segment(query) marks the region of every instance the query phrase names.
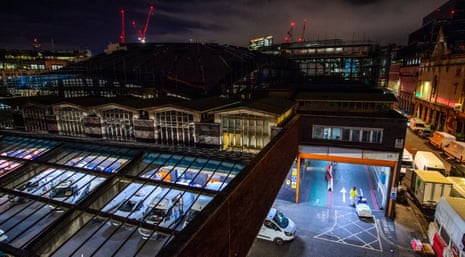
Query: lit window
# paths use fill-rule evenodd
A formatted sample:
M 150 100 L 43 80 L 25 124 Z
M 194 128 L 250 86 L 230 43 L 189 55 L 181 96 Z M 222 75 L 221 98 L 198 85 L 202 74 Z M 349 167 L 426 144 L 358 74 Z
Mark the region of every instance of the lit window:
M 320 125 L 314 125 L 313 127 L 312 138 L 315 139 L 342 141 L 360 142 L 367 143 L 374 143 L 378 144 L 382 143 L 383 129 L 379 128 L 366 128 L 344 127 L 336 127 Z

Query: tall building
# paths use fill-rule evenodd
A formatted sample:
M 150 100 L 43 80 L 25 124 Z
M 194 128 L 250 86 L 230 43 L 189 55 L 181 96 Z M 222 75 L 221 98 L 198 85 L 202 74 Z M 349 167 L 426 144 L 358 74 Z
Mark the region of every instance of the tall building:
M 396 95 L 399 99 L 399 109 L 410 115 L 415 115 L 414 104 L 415 106 L 415 92 L 417 85 L 420 65 L 424 59 L 430 57 L 438 40 L 439 31 L 442 30 L 444 39 L 450 52 L 463 52 L 465 45 L 465 5 L 464 1 L 458 0 L 450 0 L 433 10 L 423 18 L 421 27 L 409 34 L 407 46 L 400 47 L 397 51 L 397 60 L 394 61 L 399 68 L 399 73 L 390 78 L 389 88 L 392 92 L 396 92 Z
M 64 65 L 50 65 L 52 69 L 47 74 L 25 77 L 15 83 L 9 83 L 8 92 L 21 92 L 21 95 L 55 95 L 63 97 L 101 96 L 108 97 L 131 95 L 143 98 L 154 98 L 167 95 L 185 99 L 212 96 L 222 94 L 236 96 L 246 89 L 252 88 L 255 84 L 267 87 L 275 82 L 276 76 L 271 70 L 273 65 L 284 66 L 278 63 L 277 58 L 239 47 L 214 44 L 184 43 L 167 43 L 159 44 L 139 44 L 109 45 L 105 52 L 92 58 Z M 45 72 L 45 64 L 38 66 Z M 191 68 L 186 70 L 186 64 Z
M 91 57 L 89 52 L 85 51 L 49 51 L 27 50 L 10 50 L 0 49 L 0 95 L 29 96 L 38 94 L 40 90 L 47 82 L 41 78 L 41 74 L 53 72 L 63 68 L 72 63 L 75 63 Z
M 324 40 L 284 43 L 261 49 L 263 53 L 280 56 L 286 58 L 296 64 L 295 71 L 300 73 L 304 79 L 311 81 L 355 81 L 364 83 L 368 85 L 374 85 L 382 87 L 386 86 L 392 46 L 385 47 L 381 47 L 376 43 L 368 41 L 346 41 L 339 39 Z
M 465 116 L 463 106 L 465 99 L 465 59 L 463 51 L 454 51 L 449 49 L 442 30 L 439 30 L 438 41 L 430 57 L 423 59 L 419 67 L 418 83 L 415 89 L 415 100 L 414 115 L 422 119 L 428 123 L 435 129 L 447 132 L 457 136 L 460 139 L 464 138 L 465 126 Z

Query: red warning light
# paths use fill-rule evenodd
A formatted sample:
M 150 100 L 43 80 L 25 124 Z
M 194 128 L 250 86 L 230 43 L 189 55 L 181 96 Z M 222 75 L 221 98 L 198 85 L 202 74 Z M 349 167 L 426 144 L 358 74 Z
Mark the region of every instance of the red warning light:
M 455 9 L 451 9 L 450 14 L 453 15 L 455 14 Z
M 291 27 L 294 27 L 295 26 L 295 22 L 293 20 L 290 24 Z

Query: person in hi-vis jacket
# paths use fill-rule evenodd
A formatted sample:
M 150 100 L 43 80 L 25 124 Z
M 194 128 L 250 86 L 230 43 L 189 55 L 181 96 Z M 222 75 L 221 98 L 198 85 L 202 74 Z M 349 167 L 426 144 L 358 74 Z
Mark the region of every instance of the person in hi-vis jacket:
M 356 199 L 358 194 L 357 195 L 357 190 L 355 186 L 350 190 L 350 201 L 352 206 L 356 205 L 355 204 Z

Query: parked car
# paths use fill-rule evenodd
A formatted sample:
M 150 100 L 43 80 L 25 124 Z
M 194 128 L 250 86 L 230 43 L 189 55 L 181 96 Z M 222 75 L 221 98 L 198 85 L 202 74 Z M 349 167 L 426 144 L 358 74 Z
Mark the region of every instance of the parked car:
M 409 121 L 409 128 L 414 132 L 418 134 L 420 131 L 425 130 L 431 130 L 430 126 L 428 125 L 422 120 L 418 118 L 411 118 Z
M 145 209 L 144 202 L 144 197 L 139 195 L 136 195 L 131 198 L 123 200 L 116 210 L 115 215 L 128 218 L 131 219 L 141 220 L 143 218 Z M 117 221 L 112 221 L 112 225 L 113 225 L 117 226 L 121 224 Z
M 51 170 L 45 170 L 43 172 L 22 184 L 17 187 L 16 190 L 32 194 L 39 192 L 43 192 L 43 188 L 41 191 L 40 189 L 44 186 L 51 182 L 49 177 L 48 177 L 51 172 Z M 16 195 L 8 195 L 8 200 L 12 203 L 17 204 L 27 203 L 30 200 Z
M 8 237 L 4 231 L 0 229 L 0 242 L 3 242 L 7 240 L 8 238 Z
M 433 135 L 433 131 L 431 129 L 427 128 L 423 129 L 421 129 L 417 131 L 418 135 L 423 138 L 428 138 L 432 136 Z
M 366 198 L 359 196 L 359 197 L 355 204 L 355 208 L 357 215 L 361 218 L 366 218 L 370 219 L 373 218 L 372 210 L 371 209 L 367 202 Z
M 204 209 L 213 198 L 214 197 L 204 195 L 200 195 L 196 200 L 191 207 L 191 208 L 186 214 L 185 220 L 183 226 L 183 228 L 187 226 L 197 215 L 199 213 Z
M 274 242 L 277 245 L 283 245 L 286 241 L 291 241 L 295 238 L 296 232 L 296 227 L 295 223 L 281 212 L 275 208 L 271 208 L 268 213 L 262 226 L 257 236 L 257 238 L 266 240 Z
M 450 171 L 449 175 L 452 176 L 461 177 L 465 177 L 465 166 L 461 164 L 454 164 L 450 166 Z

